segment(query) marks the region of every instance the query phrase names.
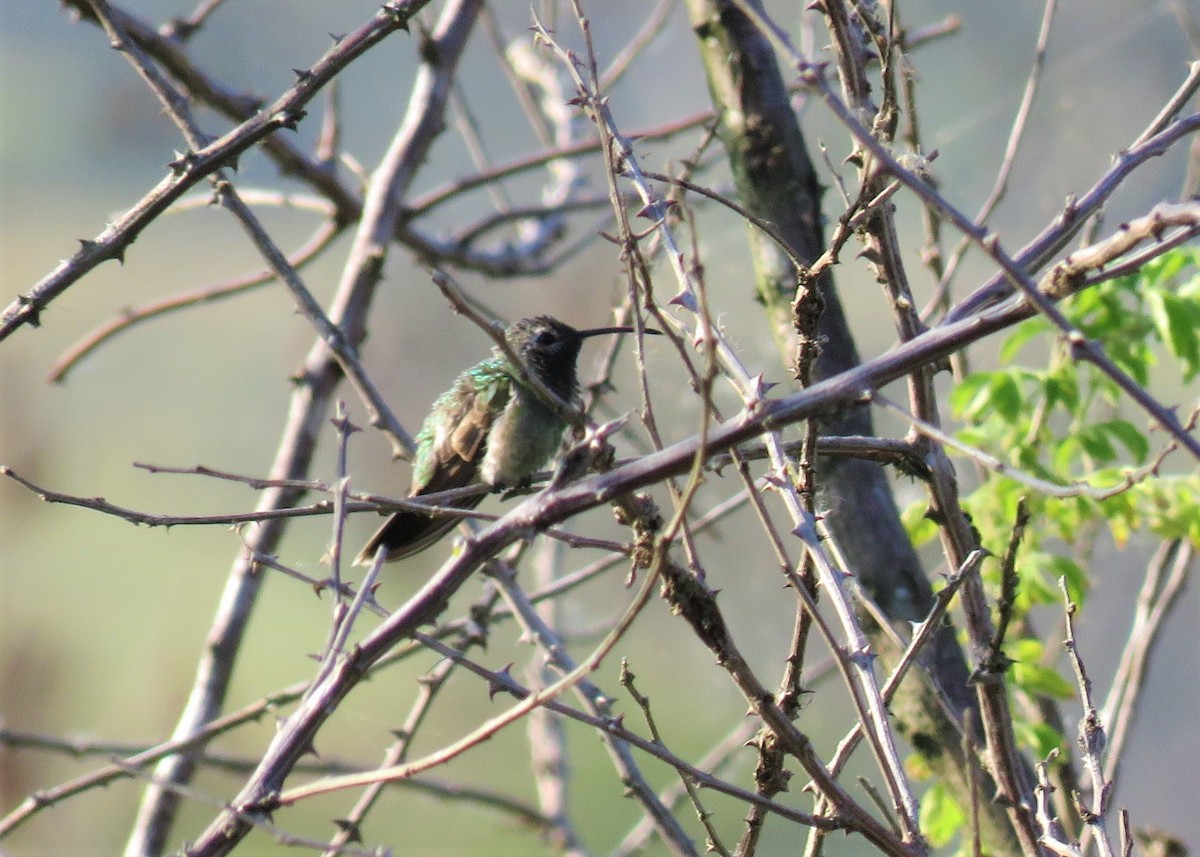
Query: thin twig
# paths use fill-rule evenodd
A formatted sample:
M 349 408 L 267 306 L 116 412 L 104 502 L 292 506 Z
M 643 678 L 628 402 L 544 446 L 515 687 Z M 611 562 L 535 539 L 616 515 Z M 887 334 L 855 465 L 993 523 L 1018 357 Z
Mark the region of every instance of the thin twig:
M 1056 12 L 1057 0 L 1045 0 L 1041 22 L 1028 75 L 1022 97 L 1012 122 L 1004 153 L 991 190 L 975 216 L 975 222 L 981 224 L 987 223 L 1007 192 L 1009 179 L 1016 162 L 1017 155 L 1024 138 L 1028 120 L 1039 88 L 1044 68 L 1051 26 Z M 952 252 L 941 275 L 937 290 L 921 314 L 923 318 L 928 318 L 936 307 L 941 305 L 967 249 L 971 246 L 970 240 L 964 236 Z
M 1100 857 L 1115 857 L 1107 834 L 1106 821 L 1110 791 L 1110 785 L 1105 778 L 1102 758 L 1107 740 L 1103 723 L 1100 719 L 1092 698 L 1092 683 L 1086 672 L 1075 635 L 1074 618 L 1077 608 L 1071 599 L 1065 578 L 1060 578 L 1059 583 L 1064 601 L 1066 636 L 1064 645 L 1075 674 L 1083 716 L 1079 725 L 1079 743 L 1081 748 L 1083 765 L 1091 780 L 1092 804 L 1081 812 L 1087 826 L 1092 830 Z
M 1164 623 L 1176 605 L 1195 564 L 1195 548 L 1183 539 L 1163 541 L 1148 565 L 1142 586 L 1137 596 L 1132 623 L 1110 690 L 1099 715 L 1101 722 L 1107 724 L 1108 740 L 1104 769 L 1104 779 L 1112 787 L 1118 779 L 1120 764 L 1128 737 L 1132 729 L 1151 661 L 1151 656 L 1160 638 Z
M 94 330 L 68 349 L 55 363 L 48 374 L 48 380 L 57 383 L 65 381 L 68 374 L 82 361 L 111 339 L 137 325 L 168 314 L 198 305 L 217 302 L 244 294 L 276 281 L 279 277 L 275 271 L 266 271 L 237 278 L 228 282 L 179 294 L 147 304 L 122 310 L 120 315 Z M 299 270 L 331 246 L 342 230 L 335 222 L 325 222 L 320 225 L 314 235 L 288 259 L 290 264 Z

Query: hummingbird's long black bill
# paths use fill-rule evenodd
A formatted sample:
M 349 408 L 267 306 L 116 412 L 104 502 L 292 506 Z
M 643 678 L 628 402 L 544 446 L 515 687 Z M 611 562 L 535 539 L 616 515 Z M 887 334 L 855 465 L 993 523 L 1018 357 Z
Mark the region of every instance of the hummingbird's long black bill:
M 577 331 L 576 335 L 579 339 L 600 335 L 624 333 L 636 333 L 636 328 L 629 326 L 609 326 L 588 329 Z M 651 328 L 644 328 L 644 333 L 651 335 L 662 335 L 661 331 Z

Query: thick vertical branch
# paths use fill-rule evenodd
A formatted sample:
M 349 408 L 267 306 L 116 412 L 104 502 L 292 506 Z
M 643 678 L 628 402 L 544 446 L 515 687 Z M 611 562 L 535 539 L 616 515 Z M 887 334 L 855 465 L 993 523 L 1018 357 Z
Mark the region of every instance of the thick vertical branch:
M 722 0 L 688 0 L 714 103 L 721 112 L 720 134 L 728 153 L 743 206 L 773 225 L 802 259 L 816 260 L 824 251 L 819 184 L 773 52 L 763 34 L 735 3 Z M 933 593 L 901 522 L 884 470 L 877 464 L 860 460 L 820 457 L 816 474 L 822 504 L 830 510 L 825 520 L 854 572 L 892 621 L 919 621 L 934 605 Z M 975 704 L 967 684 L 967 667 L 949 625 L 939 632 L 924 663 L 930 674 L 907 680 L 890 709 L 916 749 L 962 793 L 967 793 L 974 772 L 963 752 L 958 718 Z M 828 267 L 811 283 L 770 240 L 751 228 L 758 297 L 765 307 L 782 352 L 791 359 L 801 348 L 792 306 L 810 306 L 812 300 L 802 301 L 808 288 L 819 289 L 823 309 L 816 326 L 822 349 L 815 366 L 816 378 L 827 378 L 859 364 L 859 357 Z M 1010 827 L 1002 812 L 989 804 L 984 822 L 986 843 L 997 852 L 1017 852 Z M 874 435 L 871 417 L 867 409 L 855 406 L 821 427 L 832 434 Z M 876 627 L 872 642 L 884 655 L 895 656 L 884 634 Z M 950 699 L 954 717 L 948 717 L 940 695 Z

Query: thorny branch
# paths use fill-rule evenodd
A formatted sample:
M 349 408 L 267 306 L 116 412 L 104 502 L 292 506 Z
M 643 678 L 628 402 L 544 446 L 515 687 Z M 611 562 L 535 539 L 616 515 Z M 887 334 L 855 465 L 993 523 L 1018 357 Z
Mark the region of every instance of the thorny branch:
M 187 56 L 188 39 L 216 14 L 220 0 L 156 29 L 102 0 L 67 0 L 120 46 L 180 129 L 188 148 L 157 187 L 3 312 L 0 339 L 28 323 L 102 261 L 119 258 L 144 229 L 204 179 L 241 223 L 272 271 L 143 306 L 99 330 L 62 359 L 57 378 L 118 331 L 168 312 L 243 293 L 272 277 L 284 282 L 316 333 L 269 478 L 245 480 L 262 493 L 257 511 L 231 515 L 177 516 L 143 513 L 94 498 L 47 491 L 4 465 L 0 472 L 50 502 L 68 503 L 150 526 L 247 523 L 244 552 L 236 559 L 188 702 L 171 741 L 32 796 L 0 822 L 0 837 L 50 805 L 118 778 L 141 777 L 148 787 L 129 853 L 161 852 L 179 799 L 212 802 L 186 785 L 194 768 L 218 758 L 203 747 L 216 736 L 296 701 L 260 761 L 237 761 L 248 780 L 186 853 L 226 854 L 254 827 L 286 843 L 352 853 L 382 787 L 444 764 L 524 718 L 561 715 L 602 734 L 617 773 L 653 824 L 630 833 L 629 844 L 655 830 L 674 854 L 699 853 L 666 795 L 657 795 L 639 768 L 638 753 L 662 760 L 679 772 L 716 851 L 723 847 L 694 786 L 699 784 L 753 807 L 754 812 L 814 828 L 855 832 L 883 853 L 916 857 L 925 851 L 914 792 L 897 750 L 889 702 L 958 597 L 963 602 L 978 672 L 989 764 L 1026 853 L 1082 854 L 1090 841 L 1111 855 L 1103 825 L 1120 750 L 1156 634 L 1194 559 L 1190 544 L 1168 541 L 1148 572 L 1128 647 L 1109 701 L 1097 712 L 1068 615 L 1068 642 L 1084 705 L 1083 758 L 1094 787 L 1082 844 L 1075 845 L 1048 808 L 1049 778 L 1039 763 L 1034 784 L 1013 739 L 999 651 L 1013 606 L 1018 528 L 1011 537 L 999 628 L 993 628 L 976 569 L 984 556 L 958 504 L 959 484 L 943 448 L 956 449 L 1048 496 L 1109 498 L 1154 475 L 1168 451 L 1181 446 L 1200 458 L 1192 428 L 1071 327 L 1055 303 L 1200 236 L 1200 203 L 1164 203 L 1041 271 L 1136 168 L 1200 130 L 1200 115 L 1181 115 L 1200 84 L 1200 64 L 1102 179 L 1027 246 L 1011 256 L 984 224 L 1006 187 L 1040 75 L 1055 2 L 1046 0 L 1037 56 L 992 194 L 975 219 L 962 215 L 928 179 L 925 161 L 895 155 L 896 118 L 915 107 L 906 53 L 919 38 L 904 35 L 895 7 L 827 0 L 814 7 L 833 36 L 841 93 L 835 93 L 823 66 L 805 58 L 755 0 L 732 0 L 798 69 L 803 96 L 816 95 L 849 132 L 859 182 L 829 241 L 807 262 L 770 219 L 697 179 L 698 157 L 658 174 L 642 168 L 641 144 L 712 123 L 714 112 L 665 122 L 648 135 L 621 132 L 618 85 L 670 20 L 671 3 L 660 2 L 603 74 L 580 1 L 571 4 L 586 47 L 581 59 L 550 26 L 533 28 L 562 71 L 520 42 L 506 45 L 494 12 L 477 0 L 445 2 L 440 23 L 417 37 L 424 61 L 404 122 L 364 190 L 336 175 L 342 137 L 334 102 L 314 155 L 275 132 L 300 123 L 305 105 L 355 60 L 418 14 L 426 2 L 393 2 L 335 45 L 272 103 L 227 88 Z M 390 613 L 374 600 L 378 561 L 356 588 L 339 579 L 344 525 L 350 511 L 418 506 L 350 493 L 346 454 L 351 426 L 339 409 L 338 481 L 332 487 L 304 477 L 340 377 L 347 376 L 398 453 L 412 445 L 357 357 L 371 296 L 397 241 L 434 267 L 453 264 L 498 275 L 552 270 L 592 236 L 551 257 L 570 212 L 602 204 L 602 196 L 582 194 L 580 159 L 599 152 L 628 282 L 622 317 L 652 315 L 670 334 L 701 415 L 673 444 L 663 440 L 640 340 L 641 423 L 654 449 L 595 475 L 564 465 L 535 493 L 497 517 L 426 504 L 422 508 L 486 522 L 403 605 Z M 953 437 L 939 422 L 932 376 L 952 354 L 1038 313 L 1049 318 L 1079 358 L 1108 375 L 1172 437 L 1161 455 L 1110 490 L 1059 484 L 1016 470 Z M 715 201 L 772 242 L 802 283 L 834 269 L 852 237 L 864 240 L 866 262 L 884 284 L 902 342 L 888 351 L 820 381 L 808 372 L 821 346 L 815 332 L 798 368 L 803 390 L 775 395 L 719 323 L 726 299 L 704 282 L 700 223 L 676 190 Z M 668 749 L 643 696 L 626 685 L 648 716 L 650 739 L 627 727 L 591 678 L 653 601 L 660 583 L 663 597 L 713 655 L 787 759 L 801 763 L 824 802 L 811 814 L 712 772 L 733 750 L 691 766 Z M 831 648 L 858 718 L 828 764 L 798 725 L 799 668 L 773 693 L 752 669 L 708 583 L 696 535 L 744 502 L 753 508 L 774 561 L 794 589 L 797 613 Z M 814 456 L 848 456 L 890 463 L 929 486 L 954 574 L 908 642 L 862 594 L 817 508 Z M 311 680 L 223 718 L 219 714 L 265 566 L 334 593 L 329 636 Z M 367 772 L 301 764 L 320 728 L 361 681 L 414 652 L 438 656 L 382 764 Z M 940 278 L 948 283 L 965 246 L 982 248 L 998 272 L 928 330 L 918 313 L 899 248 L 894 205 L 909 193 L 963 241 Z M 456 73 L 466 38 L 481 15 L 545 151 L 494 166 Z M 322 223 L 290 259 L 259 223 L 227 168 L 254 144 L 316 192 Z M 577 641 L 536 608 L 624 562 L 641 583 L 582 659 L 567 652 Z M 454 674 L 472 674 L 515 703 L 414 759 L 413 742 L 445 682 Z M 614 554 L 526 593 L 509 563 L 536 532 Z M 320 581 L 289 569 L 273 555 L 287 517 L 330 513 L 332 576 Z M 417 197 L 411 186 L 453 99 L 475 172 Z M 488 643 L 491 623 L 515 616 L 546 661 L 528 687 L 468 656 Z M 296 837 L 274 824 L 273 810 L 346 788 L 365 789 L 329 842 Z M 545 811 L 512 800 L 502 810 L 539 828 L 569 854 L 586 850 L 567 812 L 565 773 L 544 770 Z M 905 439 L 818 436 L 817 421 L 873 403 L 897 411 L 912 429 Z M 494 195 L 497 209 L 440 240 L 418 231 L 417 217 L 481 188 Z M 311 297 L 297 269 L 353 233 L 337 295 L 327 309 Z M 635 526 L 627 543 L 573 534 L 562 526 L 576 514 L 604 504 L 616 505 Z M 850 754 L 865 737 L 884 785 L 864 784 L 882 811 L 854 797 L 838 778 Z M 897 646 L 898 664 L 882 685 L 859 619 L 871 613 Z M 553 176 L 541 206 L 514 205 L 498 182 L 542 167 Z M 466 613 L 423 633 L 473 574 L 487 568 L 487 594 Z M 715 475 L 731 463 L 745 491 L 702 510 Z M 192 103 L 206 104 L 238 124 L 215 139 L 196 125 Z M 788 547 L 798 547 L 822 584 L 821 607 L 798 576 Z M 498 250 L 477 250 L 481 236 L 513 223 L 520 239 Z M 666 484 L 674 512 L 665 526 L 646 492 Z M 910 407 L 892 406 L 879 390 L 896 380 L 909 383 Z M 655 297 L 655 258 L 675 283 L 666 306 Z M 741 409 L 729 417 L 718 404 L 721 378 Z M 284 789 L 289 774 L 303 767 L 320 778 Z M 974 730 L 950 712 L 971 755 Z M 297 506 L 308 491 L 329 492 L 333 500 Z M 595 135 L 579 133 L 574 108 L 593 124 Z M 771 518 L 783 510 L 799 546 Z M 649 228 L 634 230 L 629 209 L 638 206 Z M 783 431 L 804 423 L 804 441 L 786 440 Z M 756 478 L 748 465 L 768 459 L 768 476 Z M 560 698 L 570 689 L 580 695 L 579 709 Z M 425 498 L 449 505 L 460 494 Z M 1112 735 L 1106 759 L 1102 723 Z

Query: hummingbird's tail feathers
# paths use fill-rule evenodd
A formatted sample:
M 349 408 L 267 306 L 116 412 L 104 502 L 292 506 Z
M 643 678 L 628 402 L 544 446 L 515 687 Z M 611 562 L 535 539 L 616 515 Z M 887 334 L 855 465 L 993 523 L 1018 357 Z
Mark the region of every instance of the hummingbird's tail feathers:
M 461 521 L 461 517 L 450 515 L 427 515 L 419 512 L 397 511 L 372 536 L 354 560 L 354 565 L 363 566 L 371 565 L 380 546 L 386 547 L 385 562 L 394 562 L 422 551 L 440 539 Z M 484 494 L 454 502 L 454 507 L 467 510 L 475 507 L 482 499 Z

